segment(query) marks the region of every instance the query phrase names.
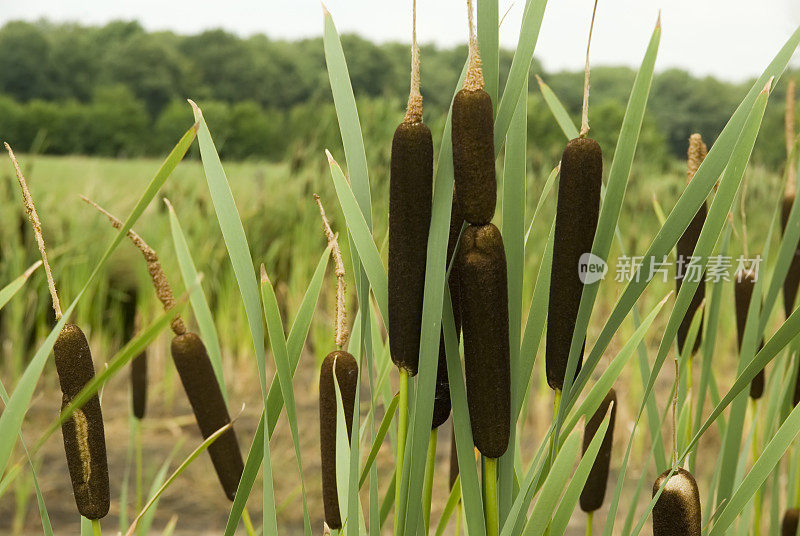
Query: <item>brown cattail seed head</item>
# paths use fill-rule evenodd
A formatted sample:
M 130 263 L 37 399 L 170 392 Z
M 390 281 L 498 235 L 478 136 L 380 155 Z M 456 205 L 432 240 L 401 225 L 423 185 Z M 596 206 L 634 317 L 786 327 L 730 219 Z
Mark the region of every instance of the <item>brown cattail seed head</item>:
M 676 250 L 677 258 L 680 263 L 680 270 L 676 277 L 676 292 L 679 292 L 684 279 L 688 274 L 688 267 L 706 218 L 707 212 L 707 206 L 705 201 L 700 207 L 681 237 L 677 243 Z M 691 274 L 691 278 L 700 277 L 701 279 L 684 317 L 679 326 L 677 336 L 679 351 L 683 352 L 684 344 L 689 332 L 693 318 L 697 313 L 705 297 L 705 285 L 702 274 Z M 702 341 L 702 318 L 700 327 L 691 353 L 697 352 Z
M 396 130 L 393 138 L 391 160 L 389 223 L 388 284 L 389 337 L 391 356 L 396 365 L 413 376 L 418 371 L 420 337 L 428 238 L 431 216 L 433 169 L 433 148 L 430 130 L 424 123 L 402 123 Z
M 495 169 L 493 108 L 490 96 L 482 89 L 476 90 L 462 89 L 455 96 L 452 107 L 452 139 L 455 188 L 457 197 L 464 220 L 475 225 L 482 225 L 490 222 L 495 212 L 497 189 Z
M 320 373 L 319 396 L 322 485 L 325 521 L 332 529 L 340 529 L 342 524 L 339 508 L 336 478 L 336 443 L 337 409 L 336 389 L 334 383 L 334 371 L 341 395 L 348 435 L 349 439 L 351 434 L 355 399 L 357 392 L 358 366 L 353 356 L 346 351 L 335 351 L 328 354 L 322 364 Z
M 740 352 L 743 339 L 749 309 L 756 280 L 755 272 L 751 270 L 738 270 L 734 277 L 735 305 L 737 329 L 737 343 Z M 754 399 L 759 399 L 763 393 L 765 380 L 763 368 L 752 381 L 750 388 L 750 397 Z M 763 339 L 760 344 L 763 346 Z
M 785 315 L 788 318 L 794 310 L 794 305 L 800 283 L 800 241 L 795 249 L 795 253 L 792 259 L 785 279 L 783 285 L 783 295 Z M 795 198 L 795 193 L 784 195 L 782 206 L 781 219 L 782 231 L 785 233 L 789 217 Z
M 583 440 L 583 452 L 585 453 L 603 421 L 610 405 L 611 409 L 608 427 L 605 435 L 580 497 L 580 507 L 585 512 L 592 512 L 599 509 L 602 505 L 605 495 L 609 471 L 617 403 L 616 391 L 612 388 L 592 417 L 586 422 Z
M 77 507 L 80 514 L 89 519 L 101 519 L 108 513 L 110 502 L 109 481 L 103 421 L 99 398 L 96 392 L 62 424 L 62 432 L 67 462 Z M 55 362 L 63 395 L 61 410 L 66 407 L 94 376 L 94 367 L 88 343 L 84 334 L 78 326 L 69 323 L 64 326 L 54 345 Z
M 134 416 L 138 419 L 144 418 L 146 407 L 147 385 L 147 356 L 146 351 L 143 351 L 131 361 L 131 367 L 130 374 L 132 398 L 132 408 Z M 124 335 L 126 342 L 134 338 L 136 333 L 137 311 L 137 303 L 138 293 L 136 289 L 132 287 L 127 290 L 125 294 L 125 300 L 122 305 L 123 327 Z
M 191 332 L 173 337 L 171 348 L 172 357 L 203 437 L 207 438 L 218 430 L 231 422 L 227 408 L 205 347 L 199 336 Z M 215 440 L 208 450 L 222 487 L 229 500 L 234 499 L 243 469 L 243 462 L 234 430 L 232 426 Z
M 510 369 L 506 259 L 502 238 L 498 229 L 491 224 L 480 226 L 469 225 L 463 232 L 458 254 L 461 288 L 462 329 L 464 338 L 465 374 L 469 413 L 475 446 L 485 457 L 498 458 L 507 450 L 510 431 Z
M 800 511 L 796 508 L 790 508 L 785 513 L 782 521 L 781 536 L 796 536 L 798 531 L 798 519 L 800 516 Z
M 701 536 L 701 507 L 698 487 L 694 477 L 683 468 L 679 468 L 669 479 L 662 493 L 659 497 L 652 511 L 654 536 Z M 653 497 L 657 493 L 662 484 L 669 474 L 669 469 L 658 477 L 653 486 Z
M 598 142 L 588 138 L 576 138 L 568 143 L 562 157 L 556 216 L 546 341 L 546 370 L 548 383 L 552 389 L 562 389 L 577 315 L 583 288 L 583 284 L 579 276 L 579 263 L 582 255 L 591 251 L 599 214 L 599 206 L 602 181 L 602 152 Z M 580 371 L 583 352 L 581 348 L 575 375 Z

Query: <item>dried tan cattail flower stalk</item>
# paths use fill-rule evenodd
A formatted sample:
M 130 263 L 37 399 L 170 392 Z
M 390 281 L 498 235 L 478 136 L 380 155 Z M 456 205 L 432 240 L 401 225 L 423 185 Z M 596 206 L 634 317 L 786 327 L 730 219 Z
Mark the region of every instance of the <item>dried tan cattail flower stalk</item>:
M 336 321 L 335 330 L 335 344 L 340 350 L 345 344 L 349 336 L 349 331 L 346 320 L 345 295 L 346 288 L 345 277 L 345 270 L 341 252 L 338 243 L 337 235 L 333 233 L 318 194 L 314 194 L 314 198 L 319 208 L 324 230 L 334 261 L 336 269 L 335 273 L 337 281 Z
M 472 0 L 467 0 L 468 12 L 469 36 L 469 66 L 465 78 L 463 88 L 472 91 L 476 91 L 484 88 L 485 82 L 482 70 L 482 63 L 474 24 Z
M 416 28 L 416 0 L 414 0 L 412 10 L 412 37 L 411 60 L 411 75 L 410 92 L 405 116 L 403 122 L 406 123 L 418 123 L 422 121 L 423 111 L 423 101 L 420 90 L 420 51 L 417 43 Z
M 148 272 L 150 275 L 158 298 L 162 303 L 165 310 L 171 310 L 175 305 L 175 298 L 162 267 L 157 254 L 140 236 L 131 229 L 126 234 L 142 253 L 146 261 Z M 81 196 L 81 199 L 93 207 L 108 218 L 114 228 L 119 229 L 123 228 L 123 223 L 117 218 L 96 203 L 85 196 Z M 172 331 L 177 335 L 183 335 L 187 331 L 184 323 L 180 316 L 177 314 L 171 324 Z
M 15 169 L 18 181 L 22 189 L 24 202 L 28 217 L 34 228 L 34 233 L 44 266 L 49 289 L 51 295 L 53 308 L 56 316 L 56 320 L 60 320 L 62 316 L 62 312 L 56 288 L 47 256 L 43 237 L 41 224 L 31 195 L 20 167 L 12 149 L 8 143 L 3 143 L 11 159 Z
M 582 122 L 579 137 L 584 138 L 588 135 L 589 130 L 588 111 L 589 89 L 589 82 L 590 70 L 589 55 L 598 0 L 595 0 L 590 27 L 589 35 L 587 45 L 584 79 L 584 86 L 582 110 Z
M 691 181 L 694 176 L 707 155 L 708 151 L 706 144 L 703 142 L 702 137 L 698 132 L 691 135 L 689 142 L 688 158 L 687 182 Z

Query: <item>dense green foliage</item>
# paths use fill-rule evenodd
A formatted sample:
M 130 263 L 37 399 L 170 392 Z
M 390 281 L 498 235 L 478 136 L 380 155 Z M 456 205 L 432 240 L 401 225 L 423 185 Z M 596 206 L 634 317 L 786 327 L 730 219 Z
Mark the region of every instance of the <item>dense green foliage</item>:
M 188 36 L 165 32 L 148 32 L 135 22 L 113 22 L 101 27 L 18 21 L 0 27 L 0 50 L 14 52 L 0 56 L 0 137 L 23 151 L 33 150 L 54 154 L 84 154 L 123 156 L 157 154 L 174 139 L 190 112 L 184 98 L 191 97 L 202 105 L 223 159 L 265 158 L 272 160 L 292 159 L 339 143 L 338 127 L 327 80 L 321 37 L 292 42 L 272 40 L 263 35 L 242 38 L 218 29 Z M 668 70 L 656 76 L 640 145 L 650 160 L 662 165 L 668 155 L 683 156 L 689 133 L 699 130 L 708 141 L 713 141 L 751 83 L 731 84 L 709 78 L 696 78 L 681 70 Z M 402 43 L 374 44 L 352 34 L 342 38 L 355 94 L 359 100 L 365 134 L 372 148 L 389 147 L 392 125 L 400 121 L 408 90 L 408 47 Z M 635 73 L 627 67 L 597 67 L 592 76 L 592 134 L 611 155 Z M 443 115 L 466 56 L 466 46 L 444 49 L 426 45 L 422 49 L 422 74 L 427 120 L 438 140 L 443 124 Z M 536 164 L 553 161 L 563 147 L 563 138 L 531 79 L 528 129 L 532 147 L 530 154 Z M 777 89 L 765 119 L 765 131 L 753 159 L 777 169 L 783 160 L 782 86 Z M 581 102 L 583 72 L 544 73 L 536 64 L 531 72 L 540 74 L 577 119 Z M 512 59 L 511 51 L 500 52 L 501 80 L 505 78 Z

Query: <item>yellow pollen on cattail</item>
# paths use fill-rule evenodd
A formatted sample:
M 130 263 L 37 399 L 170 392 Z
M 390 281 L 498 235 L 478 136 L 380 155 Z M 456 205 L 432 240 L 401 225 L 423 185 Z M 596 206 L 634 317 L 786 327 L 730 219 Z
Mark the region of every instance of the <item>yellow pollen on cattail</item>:
M 84 483 L 88 484 L 91 477 L 91 455 L 88 438 L 88 422 L 83 412 L 79 409 L 75 409 L 72 415 L 72 419 L 74 423 L 76 438 L 83 469 L 83 477 Z

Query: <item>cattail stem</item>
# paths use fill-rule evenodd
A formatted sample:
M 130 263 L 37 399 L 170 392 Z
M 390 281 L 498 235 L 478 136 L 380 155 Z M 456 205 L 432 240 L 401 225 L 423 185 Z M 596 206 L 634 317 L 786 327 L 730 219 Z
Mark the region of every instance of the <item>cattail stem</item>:
M 588 135 L 589 130 L 588 111 L 589 89 L 589 82 L 590 70 L 589 55 L 597 6 L 599 0 L 595 0 L 590 27 L 587 45 L 584 79 L 582 114 L 582 122 L 579 137 L 584 138 Z
M 786 197 L 794 197 L 796 193 L 796 161 L 792 161 L 791 155 L 795 137 L 795 102 L 796 84 L 794 78 L 788 81 L 786 100 L 785 113 L 785 128 L 787 163 L 787 180 L 784 193 Z
M 677 466 L 677 455 L 678 451 L 677 436 L 677 407 L 679 384 L 680 377 L 679 374 L 679 364 L 678 357 L 676 354 L 674 358 L 675 372 L 675 385 L 673 390 L 672 411 L 672 456 L 672 465 Z
M 425 533 L 428 533 L 430 525 L 430 519 L 432 496 L 433 479 L 435 470 L 436 454 L 438 435 L 438 428 L 433 428 L 430 433 L 426 463 L 423 492 L 423 508 L 425 525 Z
M 3 143 L 6 149 L 14 166 L 17 178 L 22 190 L 23 194 L 24 203 L 28 217 L 33 227 L 36 241 L 41 255 L 52 300 L 52 304 L 57 322 L 62 316 L 62 312 L 58 295 L 48 260 L 40 221 L 31 195 L 21 169 L 12 149 L 8 143 Z
M 157 254 L 140 236 L 131 229 L 126 234 L 142 253 L 146 261 L 148 270 L 155 288 L 157 296 L 162 303 L 165 311 L 172 309 L 175 305 L 175 300 L 174 295 L 162 267 Z M 122 229 L 123 224 L 120 220 L 93 201 L 84 196 L 80 196 L 82 200 L 93 207 L 108 218 L 112 225 L 116 229 Z M 171 324 L 171 328 L 175 335 L 184 335 L 187 331 L 182 319 L 177 314 Z
M 593 518 L 594 512 L 592 511 L 587 513 L 586 530 L 586 536 L 592 536 L 593 524 Z
M 487 536 L 498 536 L 499 532 L 499 518 L 498 507 L 497 484 L 497 468 L 498 458 L 492 458 L 484 457 L 483 472 L 484 505 L 485 511 L 486 532 Z
M 242 519 L 248 536 L 255 536 L 256 532 L 251 519 L 248 511 L 246 507 L 242 510 Z
M 342 255 L 339 246 L 337 236 L 332 230 L 321 202 L 320 196 L 314 193 L 314 198 L 319 208 L 324 230 L 335 264 L 336 269 L 335 273 L 337 280 L 336 321 L 335 328 L 335 342 L 337 349 L 341 350 L 347 341 L 349 334 L 346 320 L 345 297 L 346 286 L 345 279 L 345 270 Z
M 485 85 L 485 81 L 483 75 L 479 47 L 476 35 L 473 14 L 473 9 L 472 0 L 467 0 L 469 33 L 469 66 L 465 78 L 463 88 L 467 90 L 474 91 L 483 89 Z
M 401 524 L 399 518 L 401 487 L 407 430 L 408 422 L 408 371 L 401 368 L 399 371 L 400 378 L 398 410 L 398 435 L 397 454 L 395 462 L 395 475 L 396 479 L 395 494 L 395 536 L 398 536 L 398 530 Z
M 100 523 L 98 519 L 94 519 L 91 521 L 93 534 L 95 536 L 101 536 L 101 528 Z
M 135 459 L 135 503 L 137 512 L 141 511 L 143 504 L 143 466 L 142 445 L 141 422 L 139 419 L 134 419 L 134 423 Z

